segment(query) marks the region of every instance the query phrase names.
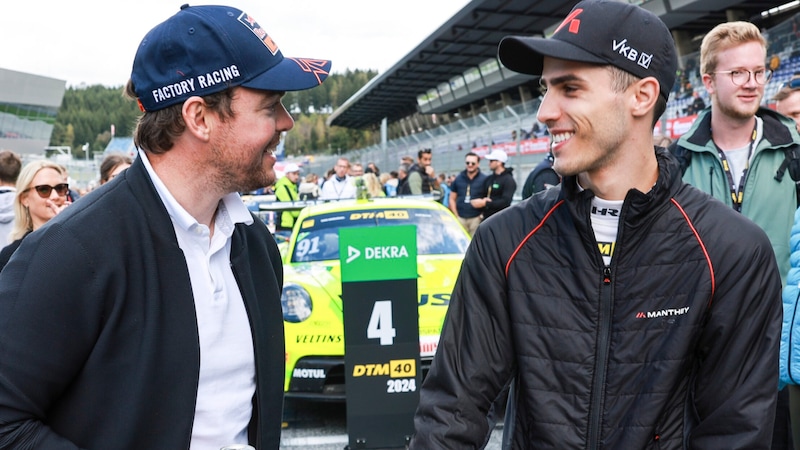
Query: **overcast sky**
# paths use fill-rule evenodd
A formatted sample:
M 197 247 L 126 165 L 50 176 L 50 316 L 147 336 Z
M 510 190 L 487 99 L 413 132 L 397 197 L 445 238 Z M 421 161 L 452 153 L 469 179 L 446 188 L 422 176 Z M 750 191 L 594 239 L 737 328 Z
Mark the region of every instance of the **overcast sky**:
M 5 0 L 0 11 L 0 68 L 14 70 L 66 80 L 68 86 L 92 85 L 121 86 L 128 80 L 136 47 L 149 30 L 178 11 L 181 4 L 226 4 L 238 8 L 251 15 L 273 38 L 285 56 L 333 59 L 333 72 L 341 73 L 348 69 L 371 69 L 383 72 L 391 67 L 467 4 L 470 0 L 409 0 L 401 1 L 361 0 L 223 0 L 216 1 L 160 0 L 135 0 L 130 2 L 93 0 Z

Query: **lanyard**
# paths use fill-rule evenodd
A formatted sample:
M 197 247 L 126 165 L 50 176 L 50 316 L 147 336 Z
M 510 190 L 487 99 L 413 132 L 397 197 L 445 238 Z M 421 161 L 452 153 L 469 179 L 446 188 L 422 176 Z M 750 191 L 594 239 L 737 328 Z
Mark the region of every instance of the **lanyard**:
M 747 156 L 746 164 L 741 177 L 738 191 L 736 190 L 729 162 L 724 152 L 717 147 L 718 153 L 722 163 L 723 169 L 727 177 L 730 189 L 731 197 L 733 203 L 733 207 L 737 212 L 741 212 L 746 178 L 757 135 L 757 121 L 753 130 Z

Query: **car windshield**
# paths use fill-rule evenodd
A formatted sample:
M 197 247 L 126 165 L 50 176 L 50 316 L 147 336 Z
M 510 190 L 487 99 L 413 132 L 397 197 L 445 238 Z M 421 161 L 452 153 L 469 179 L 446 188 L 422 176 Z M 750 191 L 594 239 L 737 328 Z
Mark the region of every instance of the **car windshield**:
M 290 262 L 308 262 L 339 259 L 339 238 L 338 229 L 346 227 L 365 227 L 415 225 L 417 237 L 417 255 L 464 254 L 469 242 L 460 225 L 449 212 L 427 209 L 403 208 L 377 208 L 371 210 L 343 211 L 317 215 L 305 219 L 300 227 Z

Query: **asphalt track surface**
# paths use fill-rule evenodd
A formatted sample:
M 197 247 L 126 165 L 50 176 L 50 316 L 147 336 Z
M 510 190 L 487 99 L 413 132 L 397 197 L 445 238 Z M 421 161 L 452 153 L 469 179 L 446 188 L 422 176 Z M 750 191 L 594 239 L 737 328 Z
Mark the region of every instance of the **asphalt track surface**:
M 286 400 L 284 407 L 284 425 L 282 433 L 280 449 L 293 450 L 343 450 L 348 448 L 348 440 L 346 418 L 346 404 L 342 402 L 312 402 L 293 400 Z M 495 427 L 485 450 L 501 450 L 502 422 Z

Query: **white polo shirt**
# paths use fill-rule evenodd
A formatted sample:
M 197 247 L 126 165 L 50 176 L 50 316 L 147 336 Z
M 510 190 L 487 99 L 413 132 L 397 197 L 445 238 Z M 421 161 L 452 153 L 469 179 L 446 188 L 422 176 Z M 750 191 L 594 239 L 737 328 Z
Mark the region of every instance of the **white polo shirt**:
M 237 193 L 228 194 L 220 201 L 215 218 L 215 232 L 211 237 L 209 227 L 199 223 L 177 202 L 153 170 L 144 152 L 139 154 L 173 223 L 178 243 L 186 258 L 194 299 L 199 333 L 200 355 L 199 385 L 190 448 L 194 450 L 216 450 L 228 444 L 247 444 L 247 428 L 252 415 L 252 400 L 255 393 L 255 364 L 251 329 L 244 303 L 230 265 L 231 237 L 236 223 L 252 224 L 253 219 Z

